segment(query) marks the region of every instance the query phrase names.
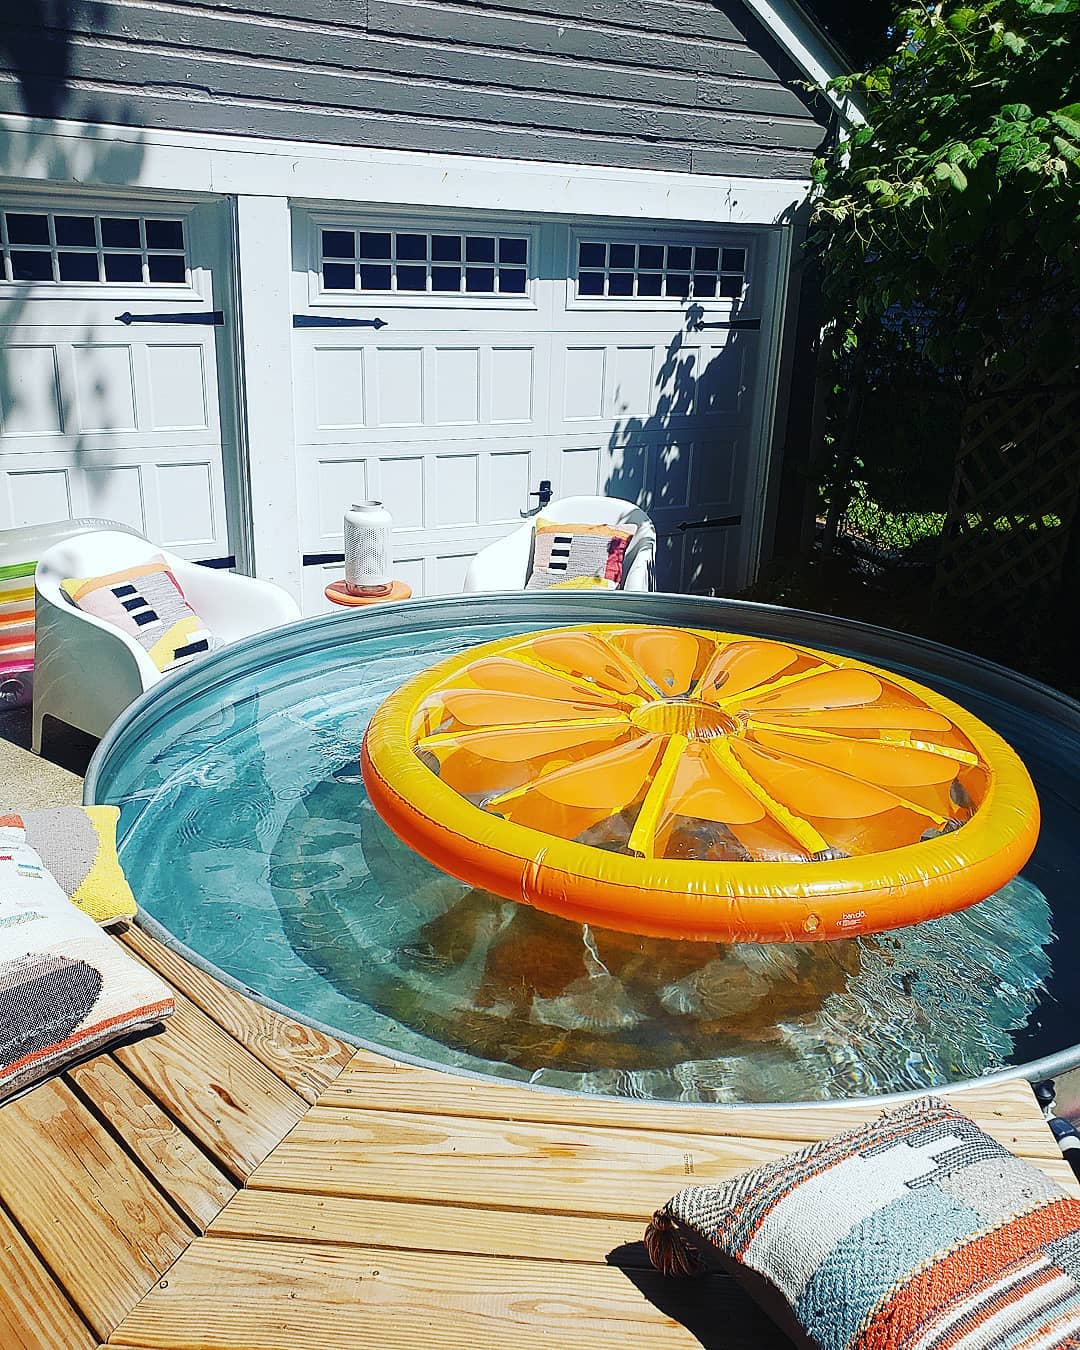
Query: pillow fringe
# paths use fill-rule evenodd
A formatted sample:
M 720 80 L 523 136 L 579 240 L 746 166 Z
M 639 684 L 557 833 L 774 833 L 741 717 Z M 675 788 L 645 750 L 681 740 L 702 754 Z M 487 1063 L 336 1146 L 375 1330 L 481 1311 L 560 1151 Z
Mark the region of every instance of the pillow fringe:
M 703 1273 L 705 1266 L 699 1251 L 686 1240 L 677 1230 L 676 1221 L 665 1206 L 655 1211 L 644 1235 L 644 1244 L 651 1263 L 663 1276 L 683 1278 L 697 1276 Z

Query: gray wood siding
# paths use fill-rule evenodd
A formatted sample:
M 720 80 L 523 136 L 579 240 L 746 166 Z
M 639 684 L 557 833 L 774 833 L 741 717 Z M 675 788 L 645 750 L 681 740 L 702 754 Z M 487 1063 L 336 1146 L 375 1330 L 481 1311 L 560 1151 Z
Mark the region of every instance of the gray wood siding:
M 38 18 L 30 5 L 20 26 L 16 1 L 10 0 L 13 18 L 0 32 L 0 110 L 133 126 L 254 134 L 304 141 L 779 178 L 804 176 L 823 136 L 824 110 L 799 88 L 790 63 L 738 0 L 498 0 L 493 6 L 469 0 L 288 0 L 171 0 L 167 8 L 142 0 L 57 0 Z

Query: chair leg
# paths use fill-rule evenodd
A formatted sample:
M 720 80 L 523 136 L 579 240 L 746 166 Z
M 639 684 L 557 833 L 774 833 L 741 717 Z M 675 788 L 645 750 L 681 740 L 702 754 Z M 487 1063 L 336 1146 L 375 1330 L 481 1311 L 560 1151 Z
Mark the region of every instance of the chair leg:
M 43 732 L 44 719 L 46 715 L 43 709 L 39 711 L 36 701 L 32 709 L 32 725 L 31 748 L 33 753 L 40 756 L 42 752 Z

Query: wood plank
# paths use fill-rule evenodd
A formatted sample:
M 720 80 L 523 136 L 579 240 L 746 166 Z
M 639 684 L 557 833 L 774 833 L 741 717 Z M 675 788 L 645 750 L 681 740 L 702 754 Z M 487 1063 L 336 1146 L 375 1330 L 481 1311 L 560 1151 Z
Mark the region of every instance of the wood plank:
M 175 987 L 304 1099 L 311 1104 L 347 1064 L 355 1051 L 352 1046 L 279 1014 L 228 987 L 173 952 L 137 926 L 130 927 L 123 936 L 124 944 Z
M 114 1055 L 152 1098 L 204 1146 L 217 1165 L 231 1177 L 246 1178 L 301 1117 L 309 1104 L 179 992 L 175 994 L 176 1010 L 161 1033 L 115 1049 Z
M 159 1350 L 354 1350 L 358 1346 L 377 1346 L 381 1350 L 528 1350 L 540 1343 L 548 1350 L 569 1350 L 646 1345 L 652 1350 L 787 1350 L 789 1345 L 731 1280 L 719 1275 L 693 1281 L 666 1282 L 654 1274 L 603 1265 L 591 1266 L 451 1255 L 206 1238 L 197 1240 L 159 1288 L 155 1287 L 110 1338 L 109 1345 Z
M 414 0 L 369 0 L 368 31 L 412 39 L 431 39 L 449 44 L 462 44 L 508 52 L 524 52 L 614 63 L 627 66 L 766 81 L 776 80 L 776 72 L 760 53 L 743 45 L 701 41 L 693 36 L 674 37 L 642 27 L 619 29 L 581 22 L 581 16 L 555 21 L 549 17 L 453 7 L 439 0 L 422 4 Z
M 608 61 L 631 66 L 775 81 L 776 71 L 760 53 L 741 42 L 702 41 L 697 33 L 672 35 L 640 25 L 620 29 L 593 22 L 579 12 L 559 20 L 546 15 L 460 8 L 438 3 L 419 3 L 415 0 L 370 0 L 368 31 L 391 33 L 410 38 L 432 36 L 449 43 L 463 43 L 508 51 L 526 51 Z
M 702 1106 L 571 1095 L 467 1078 L 396 1063 L 359 1049 L 348 1066 L 320 1098 L 321 1107 L 371 1106 L 380 1109 L 541 1122 L 572 1122 L 591 1125 L 699 1133 L 791 1141 L 790 1147 L 860 1125 L 886 1108 L 872 1105 L 832 1103 L 806 1107 L 754 1107 Z M 940 1093 L 1015 1152 L 1037 1157 L 1057 1152 L 1027 1082 L 1012 1081 Z
M 335 1196 L 314 1196 L 283 1192 L 243 1189 L 210 1225 L 209 1236 L 328 1243 L 344 1246 L 388 1247 L 408 1250 L 581 1262 L 603 1261 L 617 1248 L 631 1249 L 618 1263 L 646 1268 L 648 1263 L 641 1240 L 645 1224 L 641 1218 L 610 1218 L 587 1215 L 553 1215 L 535 1212 L 467 1209 L 446 1204 Z
M 435 119 L 550 132 L 577 132 L 680 146 L 693 142 L 709 149 L 717 145 L 745 150 L 814 150 L 821 144 L 825 132 L 803 109 L 800 115 L 780 117 L 700 106 L 672 108 L 650 101 L 633 102 L 579 95 L 554 96 L 533 91 L 388 76 L 355 71 L 307 70 L 299 82 L 295 66 L 267 57 L 240 59 L 230 55 L 145 48 L 120 42 L 93 40 L 76 35 L 67 44 L 65 54 L 71 80 L 137 86 L 159 91 L 162 85 L 225 101 L 258 100 L 259 104 L 288 106 L 300 117 L 308 107 L 316 117 L 325 109 L 355 110 L 400 118 Z M 50 52 L 35 52 L 30 29 L 21 34 L 26 50 L 25 75 L 50 76 Z
M 0 1110 L 0 1199 L 98 1337 L 103 1339 L 186 1247 L 194 1234 L 138 1166 L 64 1083 L 53 1079 Z
M 554 1124 L 539 1124 L 316 1106 L 249 1180 L 250 1187 L 309 1193 L 399 1198 L 564 1213 L 580 1213 L 641 1219 L 685 1185 L 718 1181 L 789 1152 L 790 1142 Z
M 250 1178 L 251 1187 L 317 1194 L 397 1198 L 546 1211 L 641 1218 L 683 1185 L 723 1180 L 833 1132 L 828 1127 L 802 1140 L 609 1127 L 572 1122 L 505 1121 L 410 1112 L 317 1106 L 313 1108 L 285 1142 Z M 1040 1154 L 1053 1162 L 1056 1149 L 1050 1140 Z M 1007 1128 L 1000 1139 L 1008 1147 L 1013 1135 Z M 1000 1132 L 986 1121 L 996 1138 Z
M 98 1341 L 6 1214 L 0 1209 L 0 1266 L 4 1272 L 0 1297 L 0 1345 L 8 1350 L 90 1350 Z
M 234 1194 L 237 1187 L 160 1108 L 115 1060 L 103 1055 L 70 1071 L 65 1077 L 86 1095 L 120 1139 L 196 1229 L 202 1231 Z

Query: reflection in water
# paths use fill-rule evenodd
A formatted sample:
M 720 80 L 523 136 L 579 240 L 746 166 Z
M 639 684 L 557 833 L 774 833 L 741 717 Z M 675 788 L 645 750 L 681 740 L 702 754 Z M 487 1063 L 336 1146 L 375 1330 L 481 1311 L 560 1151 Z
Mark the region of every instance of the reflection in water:
M 358 771 L 358 748 L 373 708 L 405 679 L 455 650 L 508 633 L 479 628 L 418 633 L 408 641 L 372 638 L 324 655 L 305 654 L 233 679 L 223 708 L 219 689 L 192 700 L 151 730 L 117 773 L 113 799 L 122 803 L 123 861 L 143 907 L 188 946 L 248 987 L 323 1023 L 397 1053 L 554 1086 L 666 1099 L 772 1101 L 821 1098 L 930 1086 L 982 1074 L 1009 1062 L 1015 1035 L 1043 1015 L 1053 936 L 1047 899 L 1023 878 L 979 906 L 905 931 L 830 944 L 727 946 L 643 938 L 574 924 L 470 888 L 425 863 L 401 844 L 370 808 Z
M 904 1087 L 979 1075 L 1008 1057 L 1011 1031 L 1027 1020 L 1048 970 L 1049 910 L 1039 892 L 1019 880 L 976 909 L 901 932 L 825 944 L 734 945 L 654 939 L 582 926 L 463 885 L 414 856 L 364 803 L 358 813 L 357 788 L 332 779 L 313 787 L 290 815 L 276 844 L 270 880 L 289 944 L 300 958 L 341 993 L 453 1049 L 513 1066 L 536 1080 L 646 1096 L 722 1100 L 812 1098 Z

